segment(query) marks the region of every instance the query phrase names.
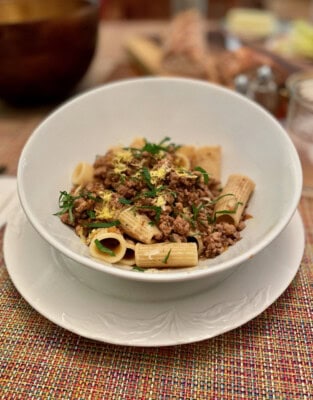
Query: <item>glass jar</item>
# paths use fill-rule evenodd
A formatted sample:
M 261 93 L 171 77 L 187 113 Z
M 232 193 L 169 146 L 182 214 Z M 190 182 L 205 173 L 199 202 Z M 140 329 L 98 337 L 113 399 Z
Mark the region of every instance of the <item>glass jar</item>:
M 287 116 L 286 127 L 299 153 L 303 171 L 303 194 L 310 197 L 313 197 L 313 75 L 302 75 L 300 74 L 290 79 L 287 84 L 290 94 L 290 99 Z

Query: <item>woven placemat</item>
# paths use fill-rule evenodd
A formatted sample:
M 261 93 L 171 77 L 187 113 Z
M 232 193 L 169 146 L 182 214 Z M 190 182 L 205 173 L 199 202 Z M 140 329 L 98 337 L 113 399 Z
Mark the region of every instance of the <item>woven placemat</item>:
M 83 338 L 54 325 L 36 312 L 21 297 L 10 280 L 4 262 L 2 248 L 4 229 L 0 230 L 0 399 L 136 399 L 189 399 L 313 399 L 313 200 L 302 199 L 299 207 L 306 230 L 306 249 L 301 266 L 294 280 L 282 296 L 262 314 L 242 327 L 212 339 L 193 344 L 161 348 L 140 348 L 108 345 Z

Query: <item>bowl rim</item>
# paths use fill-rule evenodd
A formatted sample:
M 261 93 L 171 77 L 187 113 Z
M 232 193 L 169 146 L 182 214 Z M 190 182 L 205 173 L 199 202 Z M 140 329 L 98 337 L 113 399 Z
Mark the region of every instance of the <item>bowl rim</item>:
M 96 87 L 83 93 L 74 96 L 61 104 L 45 118 L 33 131 L 23 148 L 19 159 L 17 173 L 17 189 L 20 202 L 26 216 L 33 227 L 52 247 L 67 257 L 81 265 L 122 278 L 138 281 L 155 282 L 168 282 L 192 280 L 207 277 L 218 272 L 226 271 L 245 262 L 255 256 L 265 248 L 282 232 L 289 222 L 296 211 L 299 202 L 301 197 L 302 187 L 302 170 L 300 160 L 295 147 L 290 137 L 283 127 L 275 118 L 259 105 L 232 90 L 213 83 L 201 81 L 196 79 L 173 77 L 145 77 L 143 78 L 129 78 Z M 230 259 L 213 266 L 202 267 L 197 269 L 180 269 L 172 272 L 142 273 L 117 267 L 112 264 L 106 264 L 91 258 L 84 257 L 78 254 L 64 246 L 61 242 L 55 239 L 45 228 L 38 217 L 33 213 L 27 200 L 27 196 L 23 184 L 23 167 L 25 157 L 38 135 L 41 135 L 42 127 L 49 123 L 49 121 L 57 117 L 73 105 L 99 92 L 112 90 L 117 87 L 128 85 L 151 83 L 178 83 L 212 88 L 238 98 L 260 112 L 275 125 L 279 133 L 283 135 L 287 143 L 288 152 L 292 157 L 294 162 L 295 178 L 293 196 L 290 200 L 287 212 L 282 216 L 278 222 L 265 236 L 247 250 L 240 254 Z

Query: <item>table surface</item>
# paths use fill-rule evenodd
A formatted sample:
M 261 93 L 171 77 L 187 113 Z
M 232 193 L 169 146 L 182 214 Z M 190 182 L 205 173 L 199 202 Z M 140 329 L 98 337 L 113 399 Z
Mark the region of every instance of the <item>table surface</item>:
M 313 399 L 313 199 L 302 198 L 299 207 L 306 233 L 305 252 L 297 275 L 288 288 L 273 305 L 256 318 L 239 328 L 215 338 L 192 344 L 161 348 L 141 348 L 111 345 L 97 342 L 75 335 L 53 324 L 33 310 L 19 294 L 10 279 L 5 264 L 2 247 L 5 226 L 0 231 L 0 399 L 46 398 L 53 399 L 228 399 Z M 130 34 L 160 32 L 167 28 L 165 22 L 104 22 L 100 27 L 99 43 L 94 60 L 78 91 L 82 91 L 107 82 L 116 64 L 125 61 L 123 43 Z M 30 109 L 15 109 L 0 103 L 0 164 L 5 164 L 9 175 L 15 176 L 20 153 L 27 139 L 36 126 L 52 111 L 55 106 L 46 106 Z

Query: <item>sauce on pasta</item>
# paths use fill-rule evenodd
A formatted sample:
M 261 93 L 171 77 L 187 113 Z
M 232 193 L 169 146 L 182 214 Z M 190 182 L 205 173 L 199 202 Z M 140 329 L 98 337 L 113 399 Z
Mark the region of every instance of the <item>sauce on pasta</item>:
M 152 143 L 142 138 L 136 139 L 127 147 L 116 147 L 97 157 L 92 165 L 83 162 L 76 166 L 72 178 L 73 185 L 69 192 L 61 191 L 59 198 L 59 215 L 62 222 L 72 227 L 89 248 L 91 256 L 106 262 L 132 265 L 139 268 L 187 267 L 197 265 L 199 258 L 212 258 L 217 256 L 241 239 L 240 232 L 245 226 L 247 204 L 255 186 L 254 182 L 248 177 L 240 174 L 231 174 L 223 188 L 220 181 L 221 161 L 221 146 L 177 146 L 167 137 L 157 143 Z

